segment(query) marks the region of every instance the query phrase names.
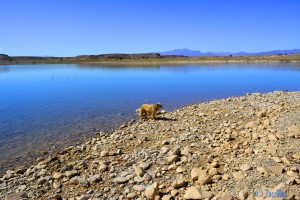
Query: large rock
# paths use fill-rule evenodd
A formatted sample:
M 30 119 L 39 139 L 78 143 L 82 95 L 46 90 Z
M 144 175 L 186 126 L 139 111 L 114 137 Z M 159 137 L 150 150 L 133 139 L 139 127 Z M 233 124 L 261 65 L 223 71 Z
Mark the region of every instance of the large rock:
M 210 198 L 212 197 L 212 194 L 209 192 L 205 190 L 200 187 L 192 186 L 193 187 L 189 187 L 185 193 L 184 198 L 185 199 L 190 199 L 197 200 L 201 199 Z
M 204 174 L 198 177 L 198 181 L 197 182 L 201 185 L 205 185 L 211 182 L 212 180 L 210 175 Z
M 173 183 L 172 186 L 175 188 L 179 188 L 185 185 L 186 182 L 183 175 L 181 173 L 180 176 L 179 174 Z
M 145 195 L 147 198 L 147 199 L 151 200 L 155 199 L 155 198 L 158 194 L 158 183 L 154 182 L 153 184 L 148 186 L 149 187 L 146 187 L 145 191 Z
M 191 179 L 194 181 L 198 180 L 198 178 L 202 175 L 206 175 L 206 170 L 202 170 L 201 168 L 193 168 L 191 172 Z

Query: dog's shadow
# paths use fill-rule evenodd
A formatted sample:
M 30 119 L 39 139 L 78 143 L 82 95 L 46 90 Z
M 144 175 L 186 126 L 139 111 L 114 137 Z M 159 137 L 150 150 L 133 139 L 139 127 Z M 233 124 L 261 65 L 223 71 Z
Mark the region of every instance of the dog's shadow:
M 156 117 L 156 120 L 169 121 L 178 121 L 176 119 L 163 117 Z

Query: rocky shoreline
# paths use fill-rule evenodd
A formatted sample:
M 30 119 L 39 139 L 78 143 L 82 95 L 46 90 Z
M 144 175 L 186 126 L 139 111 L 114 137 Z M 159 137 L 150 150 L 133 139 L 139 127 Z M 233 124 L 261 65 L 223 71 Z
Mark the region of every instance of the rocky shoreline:
M 194 105 L 190 105 L 172 112 L 162 112 L 156 121 L 131 121 L 121 126 L 112 133 L 99 132 L 96 137 L 80 145 L 66 148 L 59 153 L 51 156 L 30 167 L 13 171 L 9 169 L 0 180 L 0 199 L 64 199 L 75 200 L 98 199 L 160 199 L 164 200 L 173 199 L 250 199 L 263 199 L 272 195 L 278 199 L 300 199 L 300 92 L 276 92 L 264 94 L 259 93 L 247 94 L 241 97 L 233 97 Z

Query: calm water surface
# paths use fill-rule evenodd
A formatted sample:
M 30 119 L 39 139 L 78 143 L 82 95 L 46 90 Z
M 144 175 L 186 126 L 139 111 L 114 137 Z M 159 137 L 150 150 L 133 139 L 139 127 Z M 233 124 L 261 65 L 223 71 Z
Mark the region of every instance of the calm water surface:
M 300 90 L 300 64 L 238 64 L 167 66 L 131 67 L 120 67 L 89 65 L 0 65 L 0 174 L 8 167 L 13 167 L 32 161 L 37 157 L 70 145 L 73 145 L 100 130 L 108 131 L 131 119 L 136 118 L 135 110 L 140 104 L 161 102 L 167 111 L 170 111 L 188 104 L 232 96 L 242 95 L 246 92 L 267 92 L 277 90 L 286 90 L 295 91 Z

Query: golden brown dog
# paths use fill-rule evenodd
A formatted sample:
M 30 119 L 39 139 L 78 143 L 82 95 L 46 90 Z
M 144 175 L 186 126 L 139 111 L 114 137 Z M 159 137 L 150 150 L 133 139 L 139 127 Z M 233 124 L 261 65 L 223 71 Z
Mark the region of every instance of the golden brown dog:
M 136 112 L 141 120 L 144 118 L 145 118 L 149 116 L 153 119 L 155 119 L 156 116 L 159 109 L 163 108 L 163 106 L 159 103 L 155 104 L 143 104 L 140 108 L 136 110 Z

